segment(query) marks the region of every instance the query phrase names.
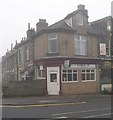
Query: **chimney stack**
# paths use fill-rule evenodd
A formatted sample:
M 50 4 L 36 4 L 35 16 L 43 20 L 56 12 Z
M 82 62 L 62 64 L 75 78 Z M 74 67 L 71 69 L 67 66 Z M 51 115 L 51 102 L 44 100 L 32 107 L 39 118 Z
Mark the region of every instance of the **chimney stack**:
M 78 5 L 78 10 L 82 9 L 83 11 L 85 9 L 85 5 L 80 5 L 82 4 Z
M 28 23 L 28 30 L 30 30 L 30 23 Z
M 34 28 L 30 28 L 30 23 L 28 23 L 28 27 L 27 34 L 27 38 L 30 38 L 33 34 L 34 36 L 35 32 Z M 25 40 L 25 39 L 24 38 L 24 40 Z
M 88 18 L 88 12 L 85 8 L 85 5 L 80 4 L 79 6 L 78 4 L 78 10 L 81 11 L 81 10 L 84 11 L 84 12 L 87 16 Z
M 39 21 L 36 25 L 36 31 L 38 32 L 47 28 L 48 26 L 48 22 L 47 24 L 46 19 L 39 19 Z
M 18 44 L 17 41 L 18 40 L 15 41 L 16 45 Z
M 11 50 L 13 50 L 13 44 L 11 44 Z

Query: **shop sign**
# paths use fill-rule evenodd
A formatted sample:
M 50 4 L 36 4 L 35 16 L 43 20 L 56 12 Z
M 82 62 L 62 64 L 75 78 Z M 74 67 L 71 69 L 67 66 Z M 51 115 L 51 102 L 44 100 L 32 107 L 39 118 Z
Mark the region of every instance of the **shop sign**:
M 43 70 L 43 65 L 40 65 L 39 68 L 41 70 Z
M 64 63 L 64 68 L 70 67 L 69 66 L 69 60 L 65 60 Z
M 78 68 L 76 69 L 81 68 L 82 69 L 83 68 L 87 68 L 91 69 L 89 68 L 95 69 L 96 65 L 95 67 L 95 64 L 71 64 L 70 67 L 73 68 Z

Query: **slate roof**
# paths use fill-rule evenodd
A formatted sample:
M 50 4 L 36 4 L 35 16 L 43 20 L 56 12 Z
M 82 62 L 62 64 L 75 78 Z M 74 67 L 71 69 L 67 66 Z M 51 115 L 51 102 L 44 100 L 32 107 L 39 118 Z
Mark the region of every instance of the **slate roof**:
M 111 16 L 110 16 L 103 18 L 96 21 L 94 21 L 90 23 L 91 27 L 92 27 L 102 35 L 105 34 L 103 35 L 107 35 L 108 32 L 107 27 L 108 21 L 111 21 Z
M 68 26 L 65 22 L 65 18 L 52 25 L 47 28 L 47 30 L 60 29 L 69 30 L 74 31 L 78 30 L 76 28 Z M 105 35 L 106 33 L 104 31 L 97 29 L 93 26 L 92 25 L 88 25 L 87 28 L 87 33 L 95 35 Z M 71 15 L 73 15 L 72 13 Z
M 74 28 L 69 26 L 65 23 L 65 19 L 63 19 L 59 21 L 52 25 L 48 27 L 48 30 L 57 29 L 62 29 L 67 30 L 65 29 L 70 30 L 76 30 Z

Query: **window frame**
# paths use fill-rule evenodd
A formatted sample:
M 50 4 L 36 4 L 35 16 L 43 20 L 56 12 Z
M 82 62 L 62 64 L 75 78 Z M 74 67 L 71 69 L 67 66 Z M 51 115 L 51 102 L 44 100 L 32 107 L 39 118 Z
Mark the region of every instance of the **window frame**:
M 87 54 L 87 36 L 83 35 L 74 35 L 75 47 L 75 55 L 79 55 L 86 56 Z M 84 37 L 86 39 L 81 39 Z
M 20 49 L 22 48 L 18 49 L 18 63 L 21 63 L 22 61 L 22 49 Z
M 111 48 L 110 46 L 111 42 L 109 38 L 108 40 L 108 44 L 106 44 L 106 56 L 109 57 L 110 57 L 111 53 L 110 47 Z
M 62 77 L 62 83 L 72 83 L 72 82 L 78 82 L 78 70 L 75 70 L 75 69 L 62 69 L 62 74 L 61 77 Z M 73 78 L 74 78 L 74 74 L 76 74 L 77 77 L 77 80 L 74 80 Z M 70 74 L 72 76 L 72 80 L 71 81 L 68 78 Z M 66 75 L 66 80 L 63 80 L 64 78 L 63 78 L 63 75 Z M 64 74 L 63 71 L 67 71 Z M 71 73 L 68 72 L 71 71 Z M 74 71 L 76 71 L 75 73 Z M 72 74 L 71 74 L 72 73 Z
M 58 38 L 57 33 L 50 33 L 48 34 L 48 53 L 58 53 Z M 55 41 L 56 45 L 54 46 L 56 46 L 56 50 L 54 50 L 56 51 L 52 50 L 52 46 L 50 45 L 51 43 L 49 42 L 54 41 Z M 53 37 L 49 37 L 49 35 L 53 35 L 51 34 L 55 34 L 56 37 L 51 38 Z
M 29 52 L 30 51 L 29 48 L 30 50 L 29 46 L 26 46 L 26 61 L 29 61 L 30 57 Z
M 96 81 L 96 69 L 82 69 L 81 72 L 81 81 L 83 82 L 87 82 Z M 85 79 L 82 79 L 82 75 L 85 74 Z M 92 73 L 94 76 L 94 79 L 91 79 L 92 74 L 91 76 Z M 87 79 L 88 75 L 89 73 L 90 79 L 89 80 Z M 86 71 L 90 70 L 89 71 L 89 72 Z M 83 71 L 85 72 L 82 72 Z M 92 72 L 92 71 L 93 71 L 94 72 Z
M 39 79 L 45 79 L 46 77 L 46 68 L 45 70 L 44 65 L 42 70 L 41 68 L 40 70 L 40 66 L 43 66 L 41 65 L 37 66 L 36 70 L 37 68 L 36 72 L 37 70 L 36 74 L 36 78 Z M 45 74 L 45 76 L 42 75 Z M 44 72 L 44 73 L 43 74 L 43 72 Z

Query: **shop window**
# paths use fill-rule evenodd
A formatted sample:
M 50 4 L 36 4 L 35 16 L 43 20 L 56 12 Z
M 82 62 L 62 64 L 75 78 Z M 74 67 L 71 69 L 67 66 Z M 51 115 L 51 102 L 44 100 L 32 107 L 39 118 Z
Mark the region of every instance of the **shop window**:
M 75 54 L 78 55 L 86 55 L 87 53 L 87 37 L 85 36 L 79 35 L 75 35 Z
M 50 33 L 48 36 L 48 52 L 51 53 L 58 53 L 58 45 L 57 34 L 55 33 Z
M 95 70 L 82 70 L 82 81 L 84 81 L 95 80 Z
M 62 81 L 65 82 L 71 82 L 78 81 L 78 71 L 76 70 L 63 70 L 62 73 Z
M 41 65 L 37 67 L 37 79 L 45 79 L 45 68 Z

